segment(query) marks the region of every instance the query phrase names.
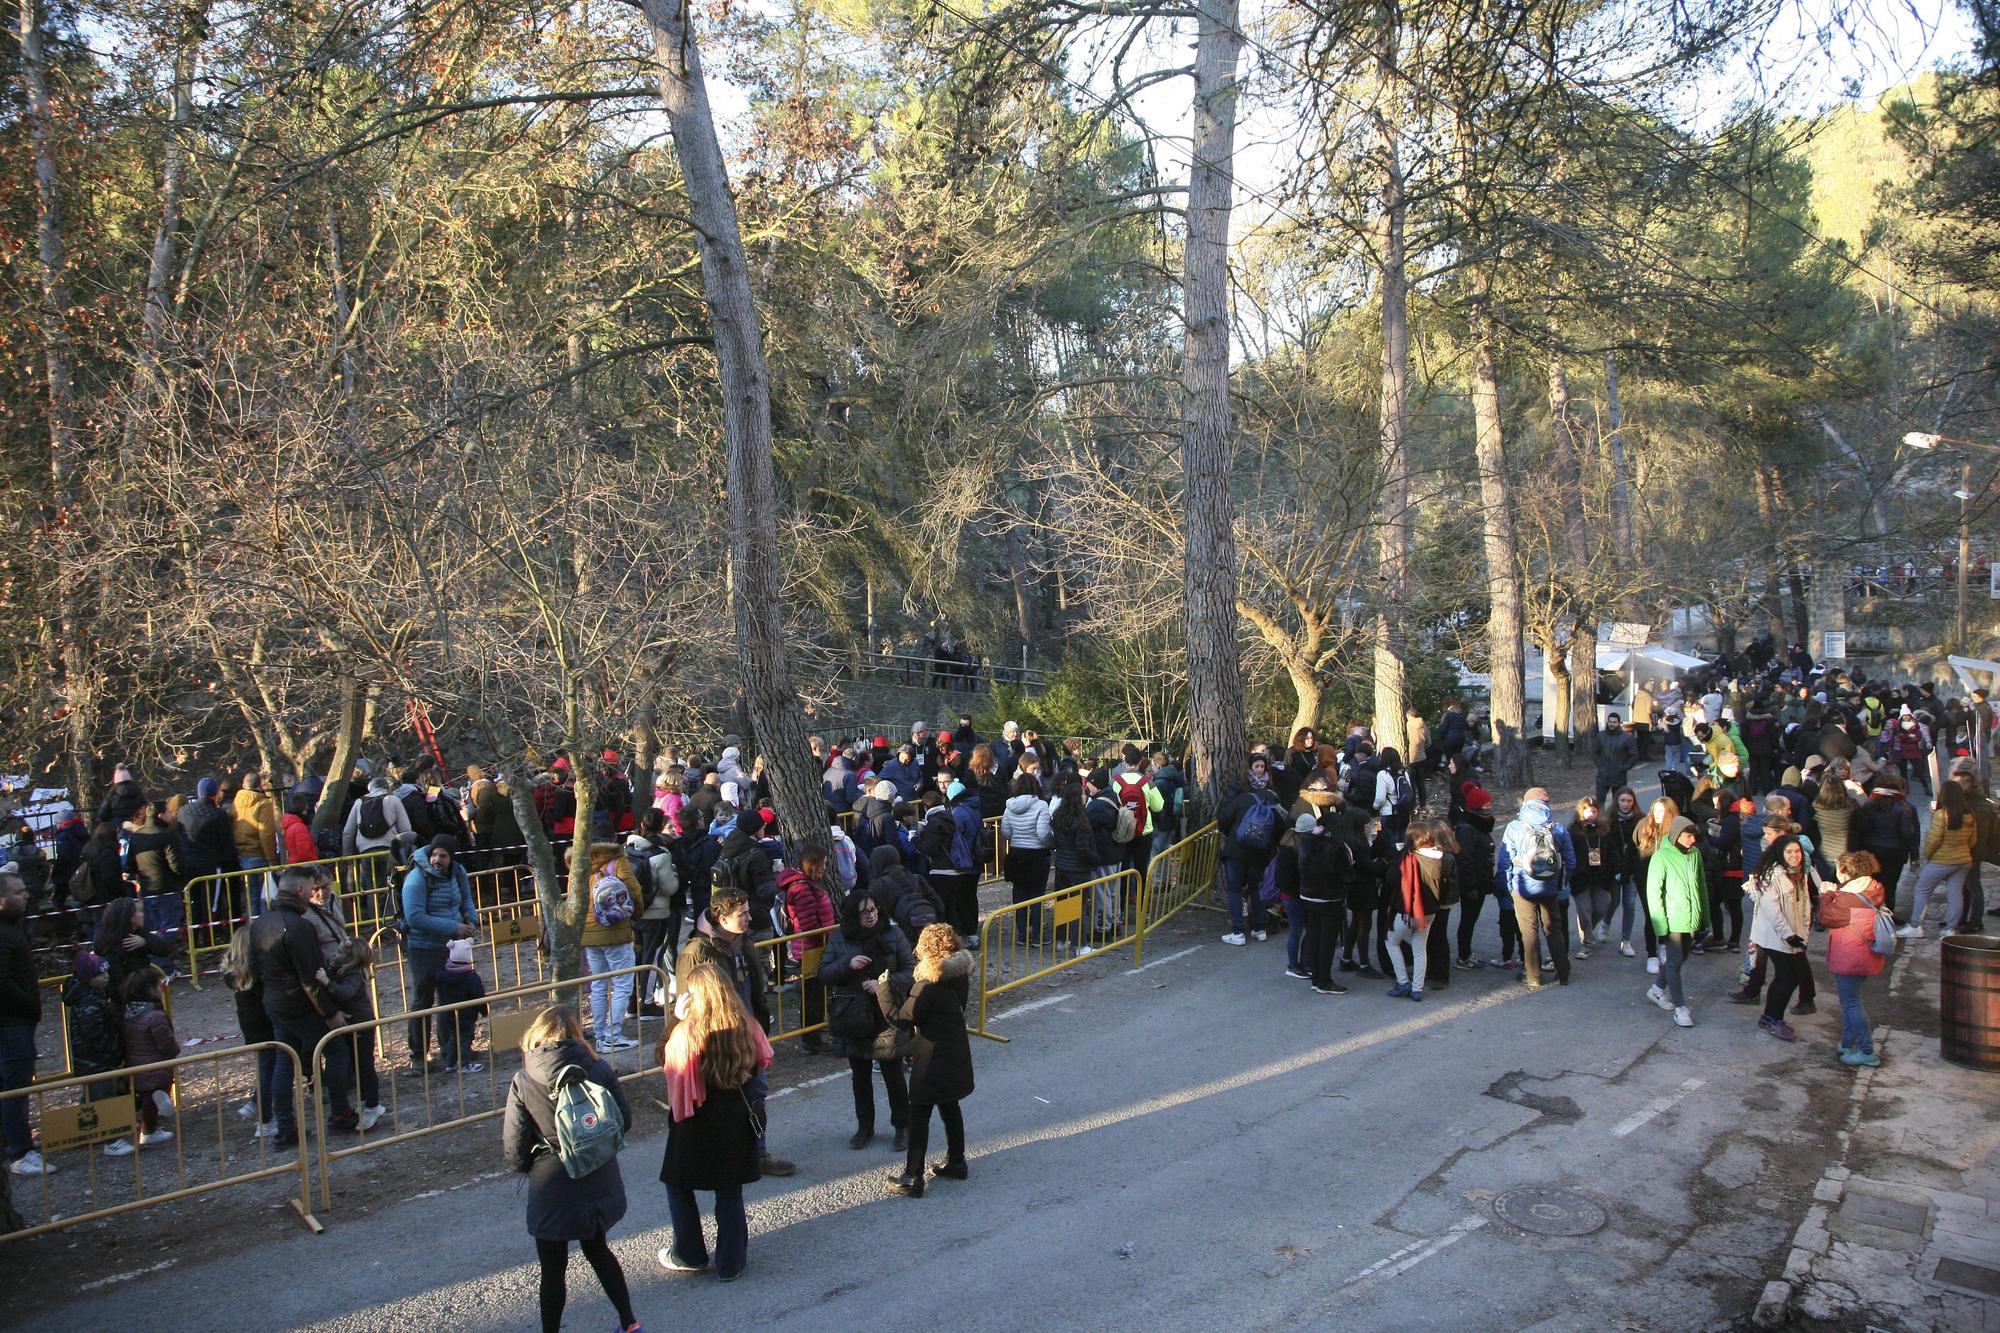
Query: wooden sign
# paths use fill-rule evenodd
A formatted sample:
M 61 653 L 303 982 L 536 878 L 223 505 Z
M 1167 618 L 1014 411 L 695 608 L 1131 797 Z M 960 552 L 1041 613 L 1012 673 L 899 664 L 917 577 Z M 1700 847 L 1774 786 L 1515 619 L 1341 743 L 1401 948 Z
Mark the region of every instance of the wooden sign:
M 134 1129 L 136 1106 L 128 1093 L 67 1107 L 47 1107 L 42 1111 L 40 1128 L 43 1153 L 60 1151 L 130 1136 Z
M 501 917 L 492 923 L 492 936 L 495 944 L 507 944 L 540 937 L 543 933 L 542 924 L 537 915 Z
M 496 1058 L 501 1053 L 518 1049 L 522 1038 L 536 1016 L 536 1011 L 520 1011 L 512 1013 L 491 1015 L 488 1026 L 488 1045 L 490 1058 Z

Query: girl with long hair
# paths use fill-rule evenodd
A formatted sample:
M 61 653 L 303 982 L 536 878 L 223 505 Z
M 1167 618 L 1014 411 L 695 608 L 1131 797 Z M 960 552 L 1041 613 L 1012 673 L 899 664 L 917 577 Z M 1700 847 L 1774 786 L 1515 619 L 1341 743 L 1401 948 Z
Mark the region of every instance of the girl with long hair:
M 671 1272 L 700 1272 L 710 1264 L 695 1190 L 714 1191 L 717 1238 L 713 1260 L 720 1281 L 734 1281 L 747 1267 L 747 1222 L 742 1187 L 761 1178 L 759 1141 L 760 1131 L 744 1088 L 754 1074 L 768 1067 L 773 1056 L 768 1040 L 721 970 L 705 963 L 678 980 L 686 1011 L 664 1046 L 662 1060 L 672 1116 L 660 1177 L 667 1190 L 673 1232 L 673 1243 L 659 1251 L 659 1262 Z

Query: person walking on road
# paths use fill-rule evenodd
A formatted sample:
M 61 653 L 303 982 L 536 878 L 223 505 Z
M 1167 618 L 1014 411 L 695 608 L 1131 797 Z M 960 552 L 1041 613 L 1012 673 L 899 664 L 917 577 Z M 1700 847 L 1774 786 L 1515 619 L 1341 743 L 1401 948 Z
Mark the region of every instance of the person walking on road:
M 1570 967 L 1567 942 L 1569 886 L 1575 872 L 1576 856 L 1567 831 L 1554 821 L 1546 788 L 1532 787 L 1525 792 L 1518 815 L 1506 828 L 1499 847 L 1496 875 L 1511 897 L 1520 931 L 1524 982 L 1532 988 L 1543 984 L 1540 961 L 1545 956 L 1552 962 L 1558 984 L 1569 985 Z
M 1671 1012 L 1676 1025 L 1693 1027 L 1682 979 L 1682 969 L 1691 950 L 1692 938 L 1707 926 L 1707 893 L 1703 880 L 1707 869 L 1699 847 L 1700 838 L 1692 821 L 1677 814 L 1671 817 L 1665 836 L 1653 849 L 1647 863 L 1645 902 L 1652 930 L 1658 941 L 1657 969 L 1664 986 L 1657 982 L 1648 987 L 1647 998 Z
M 761 1179 L 761 1126 L 746 1087 L 753 1076 L 769 1068 L 773 1052 L 761 1026 L 745 1007 L 728 977 L 713 965 L 700 965 L 678 977 L 685 1011 L 664 1046 L 662 1061 L 671 1117 L 660 1177 L 667 1190 L 673 1232 L 671 1244 L 658 1250 L 658 1262 L 670 1272 L 696 1273 L 711 1265 L 695 1190 L 714 1192 L 717 1241 L 712 1259 L 718 1279 L 734 1282 L 747 1267 L 748 1230 L 742 1188 Z
M 924 928 L 916 946 L 912 990 L 893 1016 L 897 1026 L 909 1030 L 910 1081 L 908 1146 L 902 1174 L 890 1176 L 885 1184 L 890 1193 L 919 1198 L 923 1196 L 931 1115 L 935 1109 L 946 1131 L 946 1157 L 929 1168 L 938 1176 L 962 1181 L 968 1177 L 961 1103 L 974 1089 L 973 1067 L 964 1014 L 969 997 L 972 960 L 948 925 L 933 924 Z
M 508 1164 L 528 1177 L 526 1226 L 535 1243 L 540 1269 L 539 1306 L 543 1333 L 557 1333 L 562 1324 L 570 1243 L 577 1243 L 618 1315 L 620 1333 L 644 1333 L 635 1316 L 622 1266 L 608 1244 L 607 1233 L 626 1213 L 627 1203 L 616 1154 L 582 1176 L 572 1177 L 559 1156 L 558 1088 L 577 1076 L 604 1089 L 615 1102 L 625 1131 L 632 1127 L 632 1114 L 626 1092 L 611 1068 L 587 1043 L 574 1010 L 556 1005 L 539 1012 L 521 1039 L 523 1065 L 509 1084 L 503 1119 L 503 1146 Z

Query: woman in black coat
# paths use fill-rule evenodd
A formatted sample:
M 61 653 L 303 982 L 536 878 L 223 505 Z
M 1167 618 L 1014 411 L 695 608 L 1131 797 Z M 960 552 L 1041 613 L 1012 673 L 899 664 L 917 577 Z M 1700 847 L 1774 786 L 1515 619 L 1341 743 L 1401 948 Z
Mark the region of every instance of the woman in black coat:
M 908 991 L 916 961 L 908 940 L 869 891 L 850 894 L 842 906 L 840 927 L 828 936 L 818 975 L 828 991 L 827 1014 L 834 1055 L 845 1055 L 850 1067 L 857 1128 L 848 1145 L 858 1151 L 873 1138 L 875 1117 L 870 1065 L 878 1067 L 887 1093 L 896 1151 L 907 1148 L 907 1095 L 901 1060 L 895 1051 L 894 1030 L 884 1014 L 896 1004 L 893 995 L 879 992 L 879 977 L 887 972 L 890 990 L 899 995 Z
M 170 958 L 176 944 L 171 936 L 146 930 L 144 904 L 140 898 L 126 896 L 107 903 L 101 911 L 92 950 L 110 966 L 111 993 L 120 995 L 126 979 L 133 973 L 150 965 L 150 958 Z
M 633 1118 L 627 1095 L 612 1069 L 585 1043 L 580 1024 L 573 1010 L 557 1005 L 539 1013 L 522 1038 L 523 1067 L 510 1083 L 504 1114 L 504 1152 L 511 1166 L 528 1175 L 527 1228 L 535 1241 L 540 1267 L 540 1310 L 543 1333 L 558 1333 L 566 1300 L 566 1273 L 569 1243 L 576 1240 L 614 1306 L 623 1330 L 636 1327 L 626 1280 L 606 1238 L 609 1228 L 623 1217 L 627 1204 L 616 1157 L 580 1178 L 570 1178 L 555 1149 L 557 1133 L 553 1087 L 558 1073 L 565 1065 L 579 1066 L 588 1080 L 611 1091 L 628 1133 Z
M 926 926 L 919 939 L 912 992 L 894 1015 L 895 1024 L 910 1031 L 911 1078 L 909 1092 L 911 1130 L 903 1174 L 887 1178 L 890 1193 L 921 1198 L 925 1182 L 925 1160 L 932 1109 L 937 1109 L 947 1135 L 947 1157 L 932 1168 L 937 1175 L 966 1180 L 965 1137 L 960 1103 L 975 1087 L 964 1013 L 970 994 L 971 959 L 948 924 Z

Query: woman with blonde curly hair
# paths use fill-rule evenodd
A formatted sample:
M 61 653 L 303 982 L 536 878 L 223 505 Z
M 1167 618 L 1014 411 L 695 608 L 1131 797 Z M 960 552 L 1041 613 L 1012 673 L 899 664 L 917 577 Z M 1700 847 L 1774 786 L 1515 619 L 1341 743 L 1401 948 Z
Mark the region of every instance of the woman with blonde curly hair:
M 664 1046 L 662 1060 L 672 1116 L 660 1177 L 667 1190 L 674 1241 L 657 1254 L 662 1267 L 675 1272 L 698 1272 L 710 1266 L 695 1190 L 714 1191 L 717 1234 L 714 1261 L 717 1277 L 726 1282 L 739 1278 L 747 1263 L 747 1219 L 743 1202 L 743 1186 L 761 1179 L 759 1139 L 761 1133 L 743 1085 L 772 1062 L 772 1049 L 759 1024 L 752 1018 L 728 978 L 713 964 L 703 964 L 679 980 L 686 1011 Z
M 964 1014 L 970 991 L 971 959 L 950 926 L 936 922 L 924 928 L 918 939 L 912 991 L 893 1016 L 897 1025 L 911 1030 L 910 1054 L 914 1063 L 909 1086 L 908 1150 L 902 1175 L 887 1178 L 889 1192 L 909 1197 L 922 1197 L 925 1181 L 925 1159 L 932 1111 L 935 1107 L 946 1129 L 947 1156 L 931 1168 L 937 1176 L 966 1180 L 965 1136 L 960 1102 L 973 1091 L 974 1081 Z

